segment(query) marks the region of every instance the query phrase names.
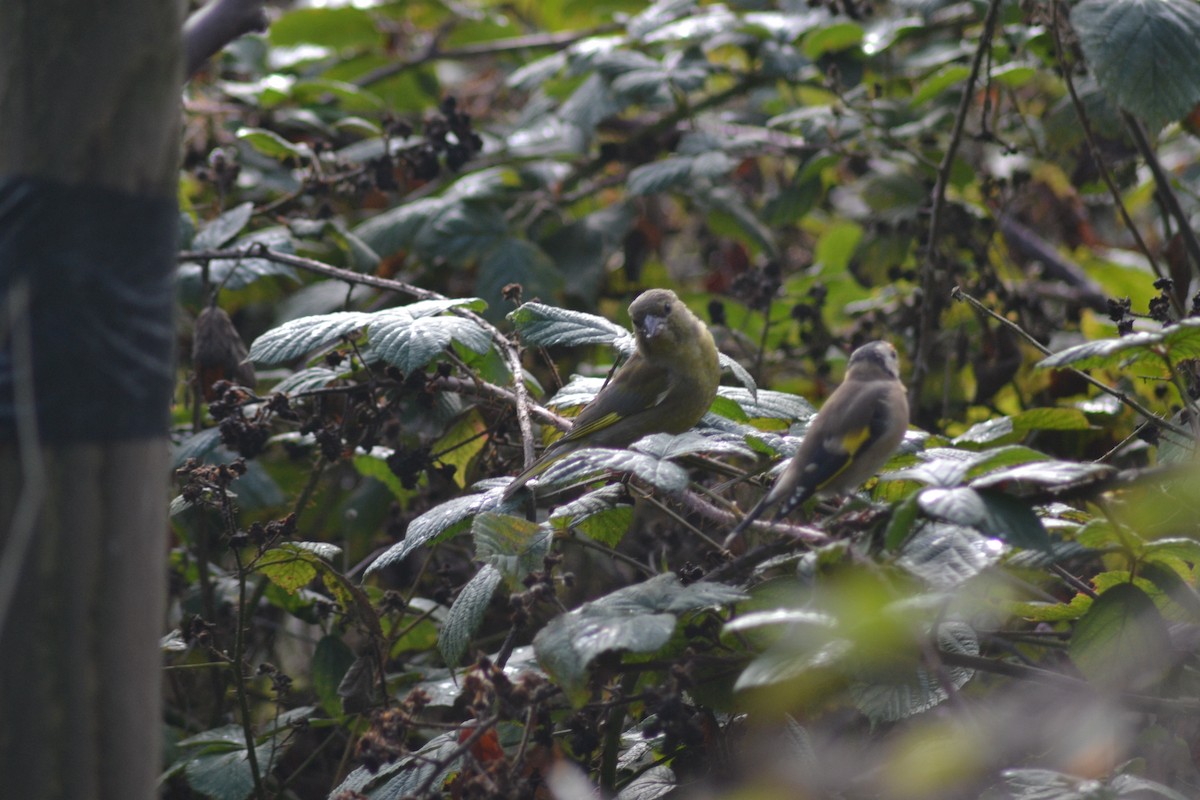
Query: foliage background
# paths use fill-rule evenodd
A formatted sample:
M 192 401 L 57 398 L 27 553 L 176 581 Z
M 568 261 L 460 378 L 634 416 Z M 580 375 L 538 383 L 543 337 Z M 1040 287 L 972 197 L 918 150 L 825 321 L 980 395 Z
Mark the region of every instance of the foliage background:
M 1195 295 L 1200 8 L 1195 2 L 670 2 L 297 4 L 273 9 L 269 30 L 232 43 L 186 90 L 180 297 L 184 312 L 176 428 L 179 496 L 173 504 L 165 794 L 170 797 L 666 797 L 1185 797 L 1197 794 L 1196 575 L 1195 370 L 1200 344 Z M 529 449 L 597 390 L 614 359 L 631 347 L 624 307 L 643 287 L 673 287 L 711 326 L 730 365 L 720 398 L 696 432 L 644 441 L 628 453 L 580 453 L 542 480 L 567 491 L 540 513 L 499 499 Z M 762 489 L 729 478 L 762 472 L 793 450 L 813 409 L 836 385 L 851 348 L 882 337 L 904 353 L 915 428 L 864 502 L 817 505 L 735 555 L 721 551 L 724 535 Z M 213 300 L 234 320 L 258 373 L 251 381 L 227 329 L 209 351 L 190 322 Z

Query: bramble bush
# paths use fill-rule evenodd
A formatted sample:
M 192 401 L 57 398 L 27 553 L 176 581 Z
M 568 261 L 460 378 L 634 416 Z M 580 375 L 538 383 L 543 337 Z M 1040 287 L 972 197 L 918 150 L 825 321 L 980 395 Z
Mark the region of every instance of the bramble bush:
M 1197 657 L 1200 494 L 1193 462 L 1200 415 L 1197 212 L 1200 6 L 1190 1 L 697 3 L 599 4 L 328 3 L 278 11 L 267 33 L 233 42 L 187 90 L 179 294 L 186 321 L 213 305 L 221 312 L 182 333 L 170 560 L 172 633 L 164 639 L 168 740 L 163 794 L 172 798 L 796 798 L 1184 798 L 1200 792 Z M 649 436 L 624 451 L 579 450 L 545 472 L 531 495 L 503 500 L 506 481 L 592 397 L 633 343 L 623 308 L 640 289 L 670 286 L 712 327 L 727 376 L 708 415 L 688 434 Z M 811 502 L 788 520 L 752 527 L 746 548 L 730 553 L 721 542 L 790 456 L 854 346 L 883 337 L 903 352 L 914 424 L 899 452 L 855 498 Z

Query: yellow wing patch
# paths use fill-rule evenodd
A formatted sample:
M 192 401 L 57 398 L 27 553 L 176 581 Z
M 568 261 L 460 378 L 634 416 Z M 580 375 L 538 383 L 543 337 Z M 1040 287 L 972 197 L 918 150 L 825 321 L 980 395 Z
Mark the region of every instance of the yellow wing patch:
M 844 435 L 840 441 L 840 445 L 845 452 L 852 455 L 857 452 L 870 437 L 871 429 L 867 426 L 851 432 Z
M 611 412 L 582 426 L 577 425 L 573 426 L 567 434 L 563 437 L 563 441 L 573 441 L 582 437 L 611 426 L 621 419 L 621 415 L 616 412 Z

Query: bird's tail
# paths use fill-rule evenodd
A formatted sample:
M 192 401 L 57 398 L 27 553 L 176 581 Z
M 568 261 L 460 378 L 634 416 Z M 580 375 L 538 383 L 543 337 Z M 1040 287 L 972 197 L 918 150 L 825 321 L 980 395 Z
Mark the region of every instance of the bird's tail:
M 545 455 L 536 461 L 517 476 L 513 480 L 506 488 L 502 497 L 504 501 L 508 501 L 531 480 L 541 474 L 560 459 L 564 454 L 549 456 Z
M 769 505 L 769 492 L 749 511 L 724 540 L 723 547 L 727 550 L 735 552 L 743 548 L 742 533 L 765 512 Z

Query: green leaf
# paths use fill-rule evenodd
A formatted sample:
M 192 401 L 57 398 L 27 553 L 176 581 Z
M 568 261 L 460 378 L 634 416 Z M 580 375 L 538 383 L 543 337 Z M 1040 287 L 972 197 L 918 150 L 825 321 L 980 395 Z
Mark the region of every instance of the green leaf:
M 499 240 L 481 259 L 476 282 L 476 291 L 497 305 L 503 299 L 504 287 L 509 284 L 516 283 L 521 285 L 525 294 L 537 297 L 554 297 L 561 291 L 563 284 L 563 275 L 545 252 L 535 244 L 526 240 L 512 237 Z
M 491 334 L 472 319 L 454 316 L 429 316 L 414 314 L 408 306 L 374 314 L 366 330 L 370 345 L 368 354 L 394 366 L 407 375 L 423 368 L 450 346 L 451 342 L 457 342 L 477 353 L 485 353 L 491 345 Z M 464 306 L 477 301 L 463 301 Z
M 693 167 L 695 159 L 687 156 L 674 156 L 639 166 L 630 171 L 627 181 L 627 194 L 632 197 L 646 195 L 690 186 L 693 181 Z
M 404 306 L 372 313 L 360 312 L 339 312 L 294 319 L 261 335 L 250 347 L 249 358 L 256 363 L 267 365 L 284 363 L 332 345 L 366 327 L 371 335 L 371 353 L 398 366 L 403 363 L 408 369 L 401 368 L 405 373 L 421 367 L 453 341 L 458 341 L 476 352 L 484 352 L 490 344 L 490 336 L 474 322 L 458 317 L 435 317 L 451 308 L 484 309 L 485 303 L 477 298 L 425 300 Z
M 523 344 L 527 346 L 577 346 L 593 344 L 611 344 L 620 339 L 632 339 L 631 334 L 624 328 L 600 316 L 532 302 L 524 304 L 509 314 L 508 318 L 520 335 Z
M 372 48 L 380 45 L 383 36 L 370 14 L 360 9 L 345 6 L 336 8 L 302 8 L 283 14 L 271 25 L 268 36 L 274 46 L 293 46 L 303 44 L 313 44 L 338 49 L 355 47 Z
M 449 611 L 445 623 L 438 636 L 438 649 L 449 666 L 457 666 L 462 660 L 470 643 L 471 638 L 482 622 L 495 591 L 504 578 L 501 572 L 490 564 L 485 564 L 459 593 Z
M 1200 593 L 1177 572 L 1164 564 L 1152 561 L 1142 565 L 1139 571 L 1140 576 L 1150 582 L 1184 610 L 1190 617 L 1193 622 L 1200 620 Z
M 623 588 L 550 621 L 534 638 L 534 647 L 539 663 L 567 693 L 572 702 L 578 704 L 586 699 L 587 670 L 592 660 L 605 653 L 617 651 L 653 653 L 665 645 L 674 633 L 677 615 L 703 608 L 727 605 L 746 598 L 739 590 L 716 583 L 695 583 L 685 587 L 674 574 L 663 574 L 636 585 Z
M 259 152 L 272 158 L 279 159 L 291 158 L 301 161 L 314 157 L 312 151 L 306 144 L 294 144 L 273 131 L 259 128 L 251 128 L 245 127 L 239 129 L 235 135 Z
M 593 479 L 605 473 L 630 473 L 662 491 L 670 493 L 682 491 L 688 485 L 688 473 L 686 469 L 668 460 L 624 449 L 597 448 L 583 448 L 567 455 L 547 469 L 538 479 L 537 485 L 542 489 L 566 485 Z
M 607 486 L 600 489 L 589 492 L 570 502 L 555 507 L 550 513 L 549 523 L 556 531 L 575 530 L 589 538 L 615 548 L 628 529 L 633 517 L 633 507 L 627 503 L 618 502 L 627 495 L 623 486 Z
M 750 419 L 777 419 L 796 421 L 806 420 L 815 415 L 816 411 L 812 404 L 802 397 L 788 393 L 766 390 L 749 391 L 739 387 L 719 386 L 717 395 L 735 401 Z
M 947 683 L 955 689 L 962 688 L 974 675 L 974 669 L 944 665 L 934 673 L 922 665 L 910 672 L 901 668 L 889 674 L 871 666 L 862 671 L 870 678 L 851 685 L 848 690 L 856 705 L 873 723 L 899 721 L 933 708 L 949 697 Z M 978 640 L 974 630 L 964 622 L 948 621 L 937 625 L 937 649 L 957 655 L 978 656 L 980 651 Z
M 471 524 L 478 559 L 495 567 L 512 587 L 516 588 L 530 572 L 544 568 L 544 559 L 548 552 L 552 534 L 549 529 L 521 517 L 491 512 L 485 512 L 478 515 Z
M 312 554 L 294 547 L 290 542 L 265 552 L 257 563 L 256 568 L 275 584 L 290 594 L 294 594 L 310 582 L 317 576 L 316 557 Z
M 326 635 L 319 640 L 314 650 L 310 667 L 313 689 L 325 712 L 336 717 L 341 715 L 342 707 L 338 688 L 356 657 L 340 636 Z
M 825 54 L 855 47 L 863 41 L 864 31 L 861 26 L 853 22 L 843 22 L 824 25 L 806 35 L 801 44 L 802 51 L 807 58 L 814 61 Z
M 896 561 L 899 566 L 920 578 L 934 590 L 947 591 L 965 582 L 999 562 L 1005 549 L 1000 543 L 981 534 L 973 528 L 954 524 L 928 522 L 921 525 L 905 544 Z
M 1200 100 L 1200 50 L 1195 46 L 1200 39 L 1200 6 L 1189 0 L 1084 0 L 1072 9 L 1070 17 L 1085 56 L 1100 84 L 1122 106 L 1157 128 L 1187 115 Z
M 1106 689 L 1144 691 L 1158 682 L 1170 666 L 1171 644 L 1166 624 L 1154 603 L 1141 589 L 1131 583 L 1121 583 L 1102 593 L 1078 622 L 1068 648 L 1072 661 L 1089 680 Z
M 719 353 L 719 360 L 722 370 L 731 372 L 738 381 L 749 391 L 752 398 L 757 398 L 758 390 L 757 384 L 750 372 L 741 365 L 741 363 L 724 353 Z
M 327 347 L 360 330 L 372 319 L 372 315 L 364 312 L 337 312 L 332 314 L 309 316 L 292 320 L 259 336 L 252 344 L 249 350 L 249 360 L 261 365 L 279 364 L 305 356 L 315 350 Z
M 244 229 L 251 219 L 253 212 L 253 202 L 245 202 L 226 212 L 204 225 L 194 238 L 192 242 L 192 249 L 197 250 L 217 249 L 228 243 Z
M 369 797 L 378 800 L 385 798 L 400 798 L 414 794 L 427 780 L 438 786 L 437 775 L 446 775 L 457 767 L 460 757 L 452 757 L 459 746 L 462 734 L 461 730 L 453 730 L 435 736 L 417 751 L 371 771 L 365 765 L 354 769 L 329 796 L 334 797 L 349 795 L 354 792 L 365 793 Z
M 966 80 L 971 71 L 968 66 L 960 64 L 953 64 L 944 67 L 932 76 L 923 81 L 914 93 L 911 102 L 914 107 L 920 106 L 943 93 L 948 88 Z
M 1050 543 L 1046 531 L 1040 520 L 1027 504 L 1015 498 L 995 492 L 961 488 L 927 488 L 917 498 L 922 511 L 931 517 L 950 523 L 971 527 L 986 535 L 999 538 L 1012 545 L 1028 549 L 1050 550 Z
M 1200 319 L 1190 317 L 1162 330 L 1140 332 L 1113 339 L 1096 340 L 1067 348 L 1042 360 L 1037 366 L 1043 368 L 1073 367 L 1077 369 L 1088 369 L 1101 367 L 1122 368 L 1147 361 L 1164 366 L 1163 356 L 1175 361 L 1200 357 Z
M 327 387 L 342 377 L 341 373 L 323 366 L 318 366 L 299 370 L 273 387 L 272 391 L 292 396 Z
M 995 471 L 969 481 L 973 489 L 999 489 L 1010 494 L 1022 494 L 1035 493 L 1048 489 L 1062 491 L 1101 481 L 1115 473 L 1115 469 L 1109 465 L 1086 462 L 1054 461 L 1037 461 Z
M 367 574 L 403 559 L 412 552 L 425 544 L 444 540 L 464 530 L 468 521 L 481 511 L 497 509 L 501 504 L 504 486 L 509 482 L 505 478 L 498 487 L 491 488 L 492 480 L 480 484 L 487 487 L 485 491 L 454 498 L 431 509 L 409 523 L 404 540 L 394 545 L 374 560 L 364 573 Z
M 659 433 L 644 437 L 633 444 L 630 449 L 661 459 L 676 459 L 696 453 L 753 456 L 753 451 L 737 438 L 727 438 L 722 435 L 708 436 L 696 431 L 689 431 L 678 435 Z

